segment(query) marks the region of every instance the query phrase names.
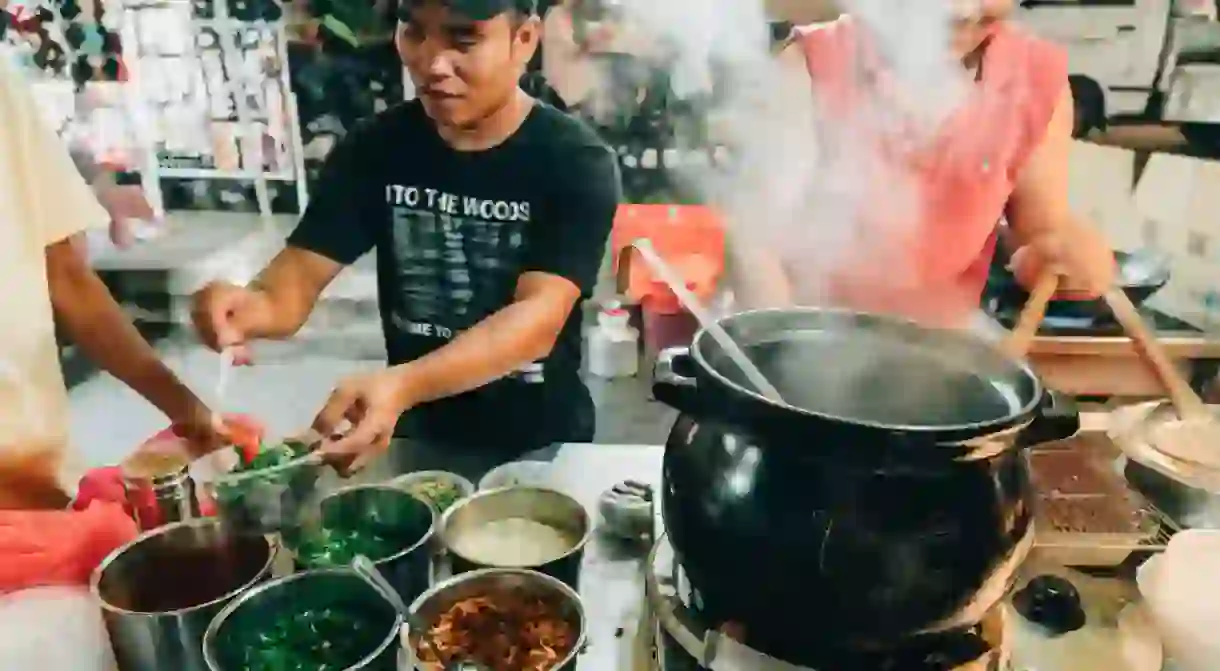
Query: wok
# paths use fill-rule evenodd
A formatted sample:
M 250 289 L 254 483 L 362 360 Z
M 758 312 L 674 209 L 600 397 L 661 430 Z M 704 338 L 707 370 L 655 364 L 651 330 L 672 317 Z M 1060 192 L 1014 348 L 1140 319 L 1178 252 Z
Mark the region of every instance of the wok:
M 1171 275 L 1169 262 L 1164 256 L 1149 250 L 1138 250 L 1134 252 L 1116 251 L 1115 256 L 1118 268 L 1117 282 L 1132 303 L 1139 307 L 1168 283 Z M 1019 309 L 1028 298 L 1028 292 L 1016 280 L 1007 267 L 1007 261 L 997 256 L 997 260 L 992 265 L 985 292 L 986 297 L 994 301 L 1000 312 Z M 1114 318 L 1104 300 L 1099 298 L 1092 300 L 1072 300 L 1056 299 L 1051 301 L 1046 310 L 1047 317 L 1081 319 L 1108 320 Z

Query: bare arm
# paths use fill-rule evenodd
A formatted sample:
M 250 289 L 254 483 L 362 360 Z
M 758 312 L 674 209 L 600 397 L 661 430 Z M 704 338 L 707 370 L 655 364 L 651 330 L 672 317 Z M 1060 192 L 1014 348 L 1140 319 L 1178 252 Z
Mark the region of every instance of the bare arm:
M 211 309 L 229 310 L 229 315 L 211 315 L 229 324 L 244 340 L 252 338 L 287 338 L 298 332 L 307 320 L 320 295 L 345 267 L 355 262 L 375 246 L 374 228 L 382 222 L 383 213 L 376 209 L 384 201 L 379 186 L 383 178 L 375 172 L 383 151 L 375 135 L 370 141 L 369 130 L 378 121 L 373 118 L 350 131 L 329 154 L 306 211 L 289 237 L 286 246 L 250 284 L 248 295 L 236 306 L 228 305 L 227 301 L 215 301 Z M 210 304 L 206 299 L 197 301 L 197 307 Z
M 236 327 L 249 337 L 256 338 L 279 339 L 291 337 L 303 327 L 320 295 L 342 270 L 344 265 L 312 251 L 289 246 L 278 254 L 250 285 L 251 302 L 248 308 L 239 312 Z
M 565 278 L 540 272 L 526 272 L 518 281 L 513 303 L 498 311 L 432 353 L 397 367 L 406 388 L 405 395 L 415 403 L 422 403 L 470 391 L 511 373 L 549 354 L 572 311 L 580 300 L 581 292 L 577 285 Z
M 90 267 L 78 242 L 69 237 L 47 247 L 46 256 L 49 290 L 55 312 L 61 324 L 90 359 L 122 381 L 153 404 L 175 422 L 185 422 L 200 417 L 206 410 L 201 402 L 160 359 L 155 351 L 137 330 L 101 280 Z
M 1062 290 L 1094 297 L 1105 291 L 1114 281 L 1115 265 L 1111 245 L 1100 232 L 1071 211 L 1068 196 L 1068 174 L 1072 139 L 1071 134 L 1074 110 L 1071 91 L 1065 86 L 1044 138 L 1031 155 L 1019 178 L 1006 210 L 1007 217 L 1018 246 L 1028 247 L 1030 253 L 1022 253 L 1014 261 L 1014 273 L 1027 285 L 1037 279 L 1048 251 L 1057 256 L 1066 273 Z M 1053 241 L 1054 250 L 1039 249 L 1040 241 Z

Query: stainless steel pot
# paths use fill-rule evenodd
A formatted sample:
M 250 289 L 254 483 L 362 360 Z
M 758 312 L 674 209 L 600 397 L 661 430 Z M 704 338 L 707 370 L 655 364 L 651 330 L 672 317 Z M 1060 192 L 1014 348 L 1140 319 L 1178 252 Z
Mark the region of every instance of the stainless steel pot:
M 579 595 L 572 587 L 553 577 L 532 570 L 495 568 L 475 570 L 452 577 L 436 585 L 418 598 L 408 607 L 415 621 L 424 626 L 430 626 L 455 604 L 466 599 L 483 596 L 494 598 L 499 594 L 523 592 L 528 595 L 535 595 L 560 604 L 557 615 L 567 621 L 578 633 L 572 649 L 551 670 L 556 671 L 573 668 L 587 637 L 587 623 L 585 609 Z M 412 664 L 415 660 L 413 649 L 418 642 L 420 631 L 409 631 L 407 639 L 411 648 L 406 655 Z
M 533 569 L 558 579 L 573 588 L 577 588 L 584 547 L 592 535 L 594 527 L 589 513 L 582 504 L 566 494 L 550 489 L 538 487 L 507 487 L 478 493 L 455 504 L 441 518 L 439 535 L 447 554 L 450 570 L 455 574 L 482 568 L 522 568 Z M 562 556 L 536 566 L 512 567 L 494 566 L 463 555 L 454 550 L 454 542 L 461 534 L 488 523 L 509 518 L 525 518 L 556 528 L 572 539 L 572 548 Z
M 234 634 L 273 626 L 283 614 L 340 607 L 356 607 L 360 609 L 360 626 L 384 631 L 384 636 L 361 660 L 341 671 L 397 671 L 397 643 L 403 619 L 374 586 L 350 569 L 334 568 L 302 572 L 267 582 L 239 596 L 218 613 L 207 629 L 202 640 L 202 654 L 208 671 L 243 671 L 240 648 Z
M 212 618 L 237 595 L 269 577 L 275 554 L 273 545 L 265 537 L 232 535 L 215 519 L 198 519 L 171 524 L 146 533 L 110 554 L 92 574 L 91 589 L 100 604 L 119 667 L 124 671 L 206 671 L 200 644 Z

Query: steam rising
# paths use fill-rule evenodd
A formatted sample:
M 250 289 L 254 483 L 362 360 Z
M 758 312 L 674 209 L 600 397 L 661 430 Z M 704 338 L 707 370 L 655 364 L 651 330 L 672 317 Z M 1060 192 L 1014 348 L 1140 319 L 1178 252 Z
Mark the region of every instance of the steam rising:
M 785 262 L 798 287 L 797 302 L 816 305 L 825 295 L 827 278 L 849 273 L 900 287 L 915 280 L 910 248 L 919 206 L 909 171 L 883 159 L 878 148 L 884 140 L 891 149 L 918 149 L 932 140 L 963 97 L 967 75 L 948 47 L 953 17 L 963 15 L 962 0 L 842 0 L 842 8 L 869 31 L 868 51 L 885 72 L 883 104 L 864 103 L 847 118 L 823 118 L 810 78 L 798 64 L 780 62 L 771 51 L 763 0 L 619 0 L 615 5 L 626 30 L 646 35 L 659 46 L 678 88 L 694 88 L 710 79 L 709 65 L 715 68 L 722 94 L 714 113 L 714 133 L 734 156 L 734 167 L 728 172 L 690 173 L 690 180 L 725 214 L 731 240 L 747 243 Z M 866 71 L 849 68 L 846 72 L 848 86 L 865 85 Z M 737 268 L 747 281 L 753 268 Z
M 616 7 L 626 30 L 646 34 L 657 44 L 678 90 L 693 89 L 717 72 L 718 93 L 712 133 L 734 157 L 727 171 L 691 172 L 687 175 L 726 218 L 736 285 L 750 284 L 769 262 L 783 262 L 794 289 L 792 297 L 753 296 L 765 303 L 826 304 L 831 282 L 841 280 L 902 289 L 916 285 L 919 259 L 912 253 L 923 215 L 911 164 L 894 156 L 918 156 L 940 137 L 945 123 L 970 93 L 969 76 L 951 47 L 953 20 L 980 10 L 979 0 L 841 0 L 861 39 L 843 63 L 828 63 L 842 89 L 871 92 L 852 100 L 849 113 L 827 112 L 834 101 L 825 87 L 815 87 L 801 57 L 778 60 L 772 50 L 763 0 L 618 0 Z M 960 366 L 910 365 L 928 357 L 892 341 L 890 364 L 879 370 L 878 354 L 885 346 L 864 347 L 857 334 L 829 348 L 789 347 L 775 367 L 759 360 L 787 402 L 844 416 L 917 425 L 983 421 L 1013 412 L 1004 390 Z

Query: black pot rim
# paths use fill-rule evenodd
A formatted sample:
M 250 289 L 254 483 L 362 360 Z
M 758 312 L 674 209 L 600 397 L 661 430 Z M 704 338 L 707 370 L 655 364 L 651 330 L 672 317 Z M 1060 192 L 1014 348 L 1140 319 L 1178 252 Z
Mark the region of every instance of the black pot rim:
M 690 356 L 697 363 L 699 373 L 732 394 L 766 406 L 771 410 L 793 414 L 820 421 L 881 431 L 927 437 L 960 436 L 964 439 L 996 433 L 1028 422 L 1040 406 L 1046 393 L 1040 379 L 1026 362 L 1011 361 L 1014 370 L 1028 377 L 1032 384 L 1031 399 L 1007 416 L 981 422 L 924 426 L 889 424 L 832 415 L 773 401 L 762 394 L 730 380 L 714 368 L 704 357 L 702 343 L 713 337 L 702 326 L 691 341 Z M 878 318 L 919 327 L 916 322 L 896 317 L 838 308 L 799 307 L 795 308 L 770 308 L 738 312 L 717 320 L 718 324 L 731 320 L 748 319 L 758 315 L 803 313 L 814 314 L 830 314 L 847 316 L 872 315 Z M 960 334 L 947 333 L 947 337 L 967 337 Z

